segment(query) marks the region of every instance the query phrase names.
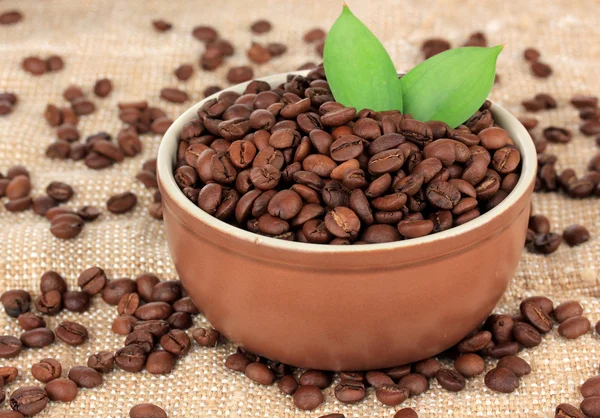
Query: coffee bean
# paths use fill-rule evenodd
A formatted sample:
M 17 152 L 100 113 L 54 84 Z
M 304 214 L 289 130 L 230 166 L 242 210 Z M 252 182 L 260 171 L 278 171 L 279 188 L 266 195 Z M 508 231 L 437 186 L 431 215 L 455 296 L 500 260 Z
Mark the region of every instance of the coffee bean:
M 555 318 L 559 323 L 564 323 L 568 318 L 580 316 L 583 314 L 583 308 L 579 302 L 575 301 L 568 301 L 559 305 L 553 310 L 553 314 Z
M 344 403 L 355 403 L 361 401 L 366 395 L 364 384 L 359 382 L 349 381 L 341 381 L 334 389 L 334 393 L 336 398 L 340 401 Z M 303 387 L 312 387 L 310 386 L 300 386 Z
M 76 398 L 78 390 L 77 385 L 72 380 L 63 378 L 59 378 L 54 380 L 50 382 L 45 386 L 45 390 L 47 394 L 49 399 L 53 401 L 70 402 Z
M 268 49 L 259 43 L 253 42 L 251 46 L 246 53 L 249 59 L 253 62 L 258 64 L 262 64 L 267 62 L 271 60 L 271 55 Z
M 12 382 L 18 377 L 19 373 L 18 369 L 14 367 L 8 366 L 2 366 L 4 367 L 0 367 L 0 377 L 2 377 L 4 384 L 6 384 Z
M 82 272 L 78 278 L 77 282 L 83 292 L 93 296 L 94 295 L 102 291 L 106 285 L 107 281 L 106 274 L 101 268 L 97 267 L 91 267 Z
M 146 354 L 152 351 L 154 347 L 153 335 L 149 332 L 144 330 L 137 330 L 128 335 L 125 341 L 124 345 L 127 346 L 134 345 L 142 349 Z
M 3 25 L 11 25 L 15 24 L 19 22 L 23 19 L 23 15 L 20 11 L 16 10 L 7 10 L 9 11 L 2 12 L 0 15 L 0 24 Z
M 590 238 L 590 234 L 585 227 L 580 225 L 574 224 L 566 228 L 563 233 L 563 237 L 569 246 L 573 247 L 581 244 L 588 241 Z
M 87 329 L 83 326 L 75 322 L 65 321 L 60 323 L 56 329 L 56 336 L 69 345 L 76 346 L 83 344 L 87 339 L 88 335 Z
M 356 109 L 343 107 L 336 110 L 329 111 L 321 116 L 321 122 L 324 126 L 331 127 L 337 127 L 345 125 L 349 123 L 356 115 Z
M 547 315 L 551 315 L 554 309 L 553 302 L 549 298 L 542 296 L 532 296 L 534 297 L 529 297 L 525 299 L 521 302 L 520 309 L 527 303 L 531 304 L 540 309 Z
M 514 356 L 506 356 L 499 360 L 497 364 L 497 368 L 505 368 L 511 370 L 517 377 L 521 377 L 527 375 L 531 372 L 531 368 L 529 364 L 524 360 L 518 357 Z
M 485 369 L 485 363 L 481 357 L 473 353 L 465 354 L 458 357 L 454 362 L 454 366 L 456 370 L 463 376 L 468 378 L 477 376 L 481 374 Z
M 49 72 L 53 72 L 62 70 L 64 67 L 64 63 L 63 58 L 57 55 L 52 55 L 46 59 L 46 63 L 47 69 Z
M 23 346 L 30 348 L 42 348 L 47 346 L 53 343 L 55 339 L 55 334 L 50 329 L 46 328 L 36 328 L 31 330 L 26 331 L 20 336 L 20 340 Z
M 155 351 L 149 354 L 146 363 L 146 369 L 149 373 L 154 374 L 169 374 L 172 370 L 175 365 L 176 357 L 165 351 L 161 350 L 159 351 Z
M 36 328 L 41 328 L 46 327 L 46 323 L 43 317 L 37 315 L 31 312 L 27 312 L 19 315 L 18 318 L 19 325 L 26 331 Z
M 125 315 L 118 317 L 114 320 L 111 328 L 114 333 L 121 335 L 127 335 L 133 331 L 134 327 L 138 322 L 137 318 L 130 315 Z
M 426 377 L 418 373 L 411 373 L 401 378 L 398 382 L 398 386 L 405 388 L 409 390 L 409 396 L 417 396 L 425 392 L 429 389 L 429 385 L 428 381 Z
M 244 372 L 248 378 L 260 384 L 265 385 L 271 385 L 274 380 L 274 376 L 272 371 L 265 365 L 261 363 L 255 362 L 256 363 L 251 363 L 246 367 Z
M 217 345 L 220 337 L 220 333 L 213 328 L 198 328 L 193 330 L 192 331 L 192 335 L 194 339 L 200 346 L 205 347 L 213 347 Z
M 87 366 L 101 373 L 107 373 L 111 370 L 114 362 L 114 352 L 108 351 L 102 351 L 97 353 L 90 356 L 87 361 Z
M 398 229 L 401 235 L 407 238 L 416 238 L 427 235 L 432 232 L 434 226 L 433 221 L 429 220 L 416 220 L 412 221 L 408 220 L 403 220 L 398 225 Z
M 317 370 L 307 370 L 300 376 L 299 380 L 299 384 L 304 386 L 311 385 L 317 386 L 321 389 L 325 389 L 330 385 L 332 380 L 330 375 L 325 372 Z
M 186 354 L 189 350 L 191 343 L 189 337 L 185 331 L 175 329 L 162 336 L 160 339 L 160 343 L 164 350 L 169 352 L 174 355 L 178 356 L 182 356 Z
M 580 405 L 580 409 L 587 417 L 596 418 L 600 416 L 600 396 L 591 396 L 593 397 L 588 397 L 583 400 Z
M 56 290 L 51 290 L 41 295 L 36 299 L 35 304 L 36 309 L 40 312 L 49 315 L 55 315 L 59 313 L 62 309 L 62 297 L 61 293 Z M 62 215 L 58 217 L 69 216 L 67 215 Z
M 560 244 L 561 240 L 561 236 L 558 234 L 553 232 L 548 234 L 537 235 L 534 242 L 534 247 L 536 251 L 542 254 L 549 254 L 557 250 Z
M 182 289 L 181 285 L 179 281 L 165 281 L 156 284 L 153 288 L 151 297 L 152 301 L 161 302 L 165 302 L 170 304 L 181 298 L 182 294 Z
M 56 360 L 51 358 L 46 358 L 37 363 L 33 364 L 31 368 L 31 372 L 34 378 L 43 383 L 47 383 L 51 381 L 60 377 L 62 373 L 62 367 L 60 363 Z
M 298 387 L 298 383 L 293 375 L 285 375 L 280 379 L 278 383 L 278 387 L 280 391 L 288 395 L 293 395 L 297 389 Z
M 129 414 L 130 418 L 167 418 L 166 412 L 161 408 L 153 404 L 149 403 L 144 403 L 136 405 L 130 410 Z
M 129 345 L 117 351 L 115 355 L 115 362 L 118 367 L 125 371 L 130 372 L 138 372 L 142 370 L 146 361 L 146 354 L 143 349 L 136 345 Z M 101 377 L 99 373 L 97 374 Z
M 107 204 L 107 209 L 111 212 L 116 214 L 120 214 L 125 213 L 131 210 L 136 205 L 137 201 L 136 195 L 131 192 L 124 192 L 113 196 L 108 199 Z
M 239 353 L 235 353 L 227 357 L 225 364 L 226 367 L 232 370 L 240 372 L 244 372 L 245 369 L 251 362 L 247 357 Z
M 201 41 L 206 42 L 212 42 L 216 40 L 219 36 L 217 30 L 209 26 L 198 26 L 193 29 L 192 33 L 193 37 Z
M 424 54 L 424 58 L 427 59 L 451 48 L 450 43 L 444 39 L 437 38 L 433 38 L 425 41 L 421 46 L 421 50 Z
M 437 372 L 441 367 L 441 365 L 439 361 L 433 358 L 427 358 L 429 359 L 422 360 L 413 364 L 413 369 L 415 373 L 418 373 L 428 378 L 433 378 Z
M 241 83 L 249 80 L 253 78 L 254 74 L 252 68 L 248 66 L 239 66 L 230 68 L 227 74 L 227 79 L 230 83 L 235 84 Z
M 336 207 L 326 214 L 325 219 L 325 226 L 330 233 L 339 238 L 353 238 L 357 236 L 360 229 L 360 220 L 352 210 L 346 207 L 340 206 Z
M 168 304 L 164 302 L 151 302 L 141 306 L 134 311 L 137 318 L 143 320 L 167 319 L 173 312 L 173 308 Z M 135 294 L 126 294 L 121 298 L 126 298 Z
M 47 66 L 45 60 L 35 56 L 31 56 L 24 59 L 21 64 L 23 70 L 37 76 L 44 74 L 47 70 Z
M 525 347 L 529 348 L 534 347 L 540 344 L 542 340 L 542 338 L 540 334 L 535 328 L 528 324 L 523 322 L 519 322 L 514 324 L 513 331 L 513 335 L 516 341 Z
M 30 307 L 31 297 L 29 293 L 23 290 L 8 290 L 1 295 L 0 300 L 4 307 L 6 314 L 10 316 L 15 318 L 24 313 L 29 311 Z
M 139 296 L 137 293 L 130 293 L 122 296 L 119 302 L 117 312 L 118 310 L 119 315 L 133 315 L 138 308 L 140 303 Z
M 467 337 L 460 342 L 457 346 L 458 351 L 462 353 L 471 353 L 479 351 L 485 347 L 492 339 L 492 334 L 488 331 L 482 331 Z
M 376 388 L 385 385 L 390 385 L 394 384 L 393 380 L 387 374 L 380 371 L 370 371 L 366 373 L 365 377 L 369 385 L 370 385 Z
M 4 195 L 12 200 L 21 198 L 29 195 L 31 189 L 31 185 L 29 177 L 24 175 L 18 175 L 11 179 L 6 188 Z
M 47 271 L 41 276 L 40 283 L 40 289 L 43 294 L 53 290 L 55 290 L 62 294 L 67 291 L 67 285 L 63 277 L 54 271 Z
M 591 327 L 590 321 L 586 318 L 582 316 L 575 316 L 569 318 L 562 322 L 558 328 L 559 334 L 565 338 L 570 339 L 575 339 L 583 335 L 589 331 Z
M 68 374 L 68 378 L 74 382 L 75 382 L 78 387 L 89 388 L 93 388 L 98 386 L 102 384 L 103 380 L 102 376 L 99 372 L 92 368 L 84 366 L 75 366 L 71 368 Z
M 409 396 L 409 390 L 399 385 L 391 384 L 384 384 L 376 387 L 376 396 L 379 401 L 383 404 L 387 406 L 396 406 L 400 404 L 406 400 Z
M 540 61 L 536 61 L 531 64 L 531 70 L 534 76 L 541 78 L 545 78 L 549 77 L 552 73 L 553 71 L 551 66 L 547 64 Z
M 410 408 L 404 408 L 396 412 L 393 418 L 418 418 L 418 415 L 414 409 Z
M 154 288 L 160 281 L 158 277 L 152 274 L 148 273 L 144 273 L 136 277 L 135 281 L 137 286 L 137 290 L 140 297 L 146 302 L 153 301 L 152 294 Z
M 23 344 L 19 339 L 12 336 L 4 335 L 0 337 L 0 358 L 11 358 L 15 357 L 19 355 L 22 349 Z
M 30 386 L 28 387 L 21 387 L 17 389 L 11 394 L 10 401 L 10 406 L 13 410 L 22 414 L 25 416 L 32 416 L 42 411 L 46 406 L 48 402 L 48 398 L 47 394 L 43 388 L 35 386 Z
M 102 299 L 107 303 L 111 305 L 116 306 L 125 294 L 135 293 L 137 289 L 136 284 L 134 281 L 128 278 L 121 278 L 112 281 L 107 284 L 102 291 Z
M 521 305 L 521 311 L 522 315 L 526 318 L 529 323 L 542 333 L 546 333 L 550 331 L 553 326 L 553 322 L 549 317 L 543 310 L 531 303 L 528 302 Z
M 458 392 L 465 388 L 465 379 L 457 371 L 449 369 L 441 368 L 436 374 L 436 379 L 440 385 L 445 389 L 454 392 Z
M 580 130 L 584 135 L 589 136 L 600 134 L 600 121 L 598 120 L 589 120 L 585 122 L 580 126 Z
M 555 412 L 555 418 L 585 418 L 584 414 L 578 409 L 572 405 L 563 403 L 557 406 Z
M 163 88 L 160 92 L 160 97 L 165 100 L 174 103 L 183 103 L 189 99 L 188 94 L 184 91 L 174 88 Z
M 519 380 L 517 376 L 510 370 L 506 368 L 501 367 L 497 367 L 489 371 L 486 375 L 484 381 L 485 385 L 489 388 L 497 392 L 506 393 L 510 393 L 517 389 L 519 385 Z

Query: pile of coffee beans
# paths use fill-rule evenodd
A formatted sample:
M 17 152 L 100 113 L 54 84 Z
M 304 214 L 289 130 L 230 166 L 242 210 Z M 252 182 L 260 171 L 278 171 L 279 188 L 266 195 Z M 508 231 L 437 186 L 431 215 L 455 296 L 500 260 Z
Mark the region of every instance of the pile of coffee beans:
M 191 346 L 192 340 L 185 331 L 193 326 L 193 316 L 200 312 L 187 295 L 179 281 L 161 281 L 156 275 L 142 274 L 134 280 L 127 278 L 109 280 L 104 270 L 98 267 L 91 267 L 80 274 L 77 280 L 80 290 L 70 291 L 65 278 L 55 271 L 46 271 L 40 278 L 40 294 L 33 302 L 36 311 L 43 315 L 56 316 L 64 309 L 82 314 L 88 310 L 93 296 L 99 294 L 106 303 L 116 306 L 119 315 L 113 323 L 112 329 L 115 333 L 126 336 L 123 347 L 114 351 L 102 351 L 90 356 L 86 366 L 73 366 L 68 373 L 68 378 L 61 378 L 63 367 L 56 359 L 45 358 L 32 365 L 31 374 L 46 387 L 22 387 L 15 390 L 10 396 L 10 406 L 16 411 L 27 416 L 36 414 L 44 409 L 49 401 L 71 402 L 75 399 L 79 388 L 92 388 L 102 385 L 103 375 L 111 371 L 114 365 L 127 372 L 138 372 L 145 368 L 151 374 L 169 374 L 179 358 L 187 354 Z M 9 290 L 1 295 L 0 300 L 6 313 L 17 320 L 24 331 L 19 338 L 7 335 L 0 336 L 0 358 L 15 358 L 25 348 L 42 348 L 54 343 L 56 338 L 71 346 L 81 345 L 88 340 L 88 330 L 82 325 L 74 321 L 61 321 L 54 330 L 47 328 L 44 317 L 30 311 L 32 299 L 30 293 L 24 290 Z M 192 337 L 202 348 L 218 345 L 220 338 L 219 332 L 211 328 L 196 328 L 191 330 Z M 131 417 L 167 417 L 163 410 L 151 404 L 141 404 L 130 410 Z M 18 375 L 18 369 L 7 366 L 0 368 L 0 377 L 7 383 L 14 381 Z M 0 404 L 6 396 L 0 391 Z
M 17 103 L 18 99 L 14 93 L 10 92 L 0 93 L 0 116 L 8 115 L 12 112 Z
M 576 301 L 567 301 L 555 307 L 551 300 L 540 295 L 523 299 L 519 315 L 491 314 L 483 325 L 474 331 L 453 348 L 435 358 L 430 358 L 411 364 L 383 370 L 364 372 L 345 372 L 333 373 L 316 370 L 296 371 L 291 367 L 263 358 L 240 348 L 226 359 L 226 368 L 243 373 L 250 379 L 259 384 L 270 385 L 277 381 L 278 388 L 285 394 L 293 397 L 294 404 L 300 409 L 313 410 L 325 401 L 323 390 L 336 382 L 333 395 L 342 403 L 356 403 L 368 396 L 368 388 L 373 387 L 377 400 L 387 406 L 398 406 L 410 397 L 421 395 L 429 389 L 431 379 L 435 379 L 440 386 L 448 391 L 457 392 L 465 388 L 467 379 L 480 375 L 486 371 L 484 358 L 497 359 L 496 366 L 486 373 L 484 383 L 491 390 L 503 393 L 511 393 L 519 387 L 521 379 L 532 372 L 531 366 L 517 355 L 523 349 L 535 347 L 542 343 L 544 334 L 550 333 L 556 320 L 559 324 L 558 334 L 567 339 L 575 339 L 589 332 L 591 326 L 589 320 L 583 316 L 583 307 Z M 400 410 L 395 418 L 416 415 L 414 411 Z M 596 327 L 600 334 L 600 322 Z
M 274 88 L 261 81 L 252 81 L 242 95 L 229 91 L 205 103 L 198 112 L 198 118 L 182 128 L 175 178 L 183 193 L 207 213 L 250 231 L 282 239 L 322 244 L 378 243 L 418 237 L 445 230 L 469 221 L 499 204 L 518 183 L 521 155 L 504 129 L 494 126 L 488 102 L 472 117 L 457 129 L 452 129 L 442 122 L 419 122 L 397 111 L 377 112 L 347 108 L 334 101 L 324 77 L 323 67 L 311 71 L 307 77 L 290 75 L 287 82 Z

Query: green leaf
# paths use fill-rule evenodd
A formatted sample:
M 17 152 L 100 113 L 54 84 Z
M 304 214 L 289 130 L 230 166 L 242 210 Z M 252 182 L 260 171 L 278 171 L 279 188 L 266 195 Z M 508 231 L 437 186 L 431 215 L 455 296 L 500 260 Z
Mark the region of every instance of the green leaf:
M 328 82 L 334 97 L 337 101 L 348 107 L 354 107 L 359 111 L 366 108 L 376 111 L 393 110 L 402 110 L 402 99 L 401 88 L 393 62 L 384 47 L 368 28 L 352 14 L 348 7 L 344 5 L 342 13 L 332 27 L 327 36 L 324 48 L 324 68 Z
M 476 112 L 486 99 L 494 82 L 497 58 L 504 46 L 500 45 L 491 48 L 475 47 L 467 47 L 452 49 L 434 56 L 415 67 L 400 79 L 404 103 L 404 112 L 421 121 L 440 120 L 455 128 L 465 121 Z

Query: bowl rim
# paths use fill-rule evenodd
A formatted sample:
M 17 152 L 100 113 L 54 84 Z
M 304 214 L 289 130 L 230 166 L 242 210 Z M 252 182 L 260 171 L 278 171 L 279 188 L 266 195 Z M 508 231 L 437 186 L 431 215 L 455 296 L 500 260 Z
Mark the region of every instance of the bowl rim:
M 197 110 L 206 102 L 227 91 L 242 93 L 246 86 L 253 80 L 265 81 L 273 87 L 285 82 L 288 74 L 305 76 L 310 71 L 292 71 L 258 78 L 232 86 L 205 98 L 190 107 L 175 120 L 164 135 L 160 143 L 157 158 L 157 174 L 162 193 L 166 192 L 175 203 L 195 220 L 234 238 L 273 249 L 293 251 L 303 253 L 330 254 L 349 253 L 363 253 L 367 251 L 404 249 L 456 237 L 484 227 L 492 220 L 500 216 L 520 200 L 527 192 L 537 173 L 537 155 L 534 144 L 528 132 L 515 116 L 493 101 L 490 109 L 496 119 L 500 119 L 500 125 L 512 131 L 511 138 L 521 154 L 521 174 L 516 186 L 500 204 L 475 219 L 444 231 L 422 237 L 392 242 L 360 245 L 326 245 L 284 240 L 261 235 L 236 227 L 205 212 L 187 198 L 177 186 L 173 173 L 173 165 L 175 164 L 179 141 L 179 133 L 186 123 L 197 118 Z

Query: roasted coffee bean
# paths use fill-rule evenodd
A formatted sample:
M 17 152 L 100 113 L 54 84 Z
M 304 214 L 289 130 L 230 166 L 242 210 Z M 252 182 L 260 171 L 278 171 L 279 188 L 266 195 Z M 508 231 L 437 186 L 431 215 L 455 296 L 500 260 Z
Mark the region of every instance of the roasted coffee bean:
M 590 321 L 586 318 L 582 316 L 575 316 L 569 318 L 562 322 L 558 328 L 559 334 L 565 338 L 570 339 L 575 339 L 583 335 L 589 331 L 591 327 Z
M 419 373 L 427 378 L 433 378 L 437 372 L 441 367 L 441 365 L 439 361 L 433 358 L 427 358 L 429 359 L 422 360 L 413 364 L 413 369 L 415 373 Z
M 192 336 L 199 345 L 203 347 L 213 347 L 217 345 L 220 337 L 220 333 L 213 328 L 197 328 L 192 331 Z
M 12 358 L 18 356 L 22 350 L 23 345 L 21 341 L 17 338 L 12 336 L 4 335 L 0 337 L 0 358 Z
M 82 272 L 78 278 L 77 282 L 80 287 L 82 291 L 92 296 L 102 291 L 106 285 L 107 281 L 106 275 L 104 271 L 98 267 L 92 267 Z
M 568 318 L 580 316 L 583 314 L 583 308 L 579 302 L 575 301 L 568 301 L 559 305 L 553 310 L 553 314 L 555 318 L 559 323 L 564 323 Z
M 590 136 L 600 134 L 600 120 L 589 120 L 585 122 L 580 126 L 580 132 L 587 136 Z
M 43 317 L 37 315 L 31 312 L 27 312 L 19 315 L 17 319 L 20 326 L 26 331 L 37 328 L 41 328 L 46 327 L 46 323 Z
M 581 411 L 588 417 L 593 418 L 600 417 L 600 396 L 593 396 L 585 398 L 581 403 L 580 406 Z
M 535 347 L 541 344 L 542 338 L 539 332 L 535 328 L 528 324 L 524 322 L 519 322 L 514 324 L 513 329 L 513 335 L 516 341 L 522 345 L 527 348 Z
M 512 341 L 512 334 L 514 323 L 513 319 L 507 315 L 497 315 L 491 321 L 490 326 L 490 330 L 492 334 L 494 341 L 498 344 L 500 344 Z
M 31 297 L 29 293 L 23 290 L 8 290 L 1 295 L 0 300 L 4 307 L 6 314 L 10 316 L 15 318 L 24 313 L 29 311 L 30 307 Z
M 405 388 L 409 390 L 409 396 L 417 396 L 423 393 L 429 389 L 429 385 L 428 381 L 426 377 L 418 373 L 411 373 L 401 378 L 398 382 L 398 386 Z
M 45 60 L 35 56 L 31 56 L 24 59 L 21 64 L 23 70 L 37 76 L 44 74 L 47 70 L 47 66 Z
M 106 97 L 112 92 L 112 88 L 113 88 L 111 80 L 106 78 L 101 79 L 97 80 L 94 86 L 94 91 L 95 95 L 102 98 Z
M 62 294 L 67 291 L 67 285 L 63 277 L 54 271 L 47 271 L 41 276 L 40 283 L 40 289 L 43 294 L 48 293 L 50 291 L 55 290 Z
M 87 329 L 83 326 L 75 322 L 68 321 L 64 321 L 59 324 L 56 329 L 56 336 L 69 345 L 75 346 L 83 344 L 87 340 L 88 336 Z
M 271 385 L 275 378 L 273 372 L 265 365 L 261 363 L 255 362 L 251 363 L 246 367 L 244 372 L 248 378 L 260 384 L 265 385 Z
M 141 371 L 145 364 L 146 360 L 146 354 L 143 349 L 136 345 L 129 345 L 117 351 L 115 355 L 115 364 L 120 368 L 128 372 L 137 372 Z M 100 374 L 94 370 L 100 377 L 101 378 Z
M 563 238 L 567 243 L 570 247 L 576 246 L 588 241 L 590 238 L 590 234 L 585 227 L 580 225 L 574 224 L 566 228 L 563 233 Z
M 181 285 L 179 281 L 165 281 L 156 284 L 153 288 L 151 297 L 152 301 L 161 302 L 165 302 L 169 304 L 173 303 L 177 300 L 181 298 L 182 294 L 182 289 Z
M 64 214 L 52 218 L 50 230 L 53 235 L 58 238 L 63 239 L 70 239 L 75 237 L 80 234 L 84 226 L 84 222 L 82 218 L 75 214 Z
M 69 379 L 60 378 L 54 380 L 50 382 L 45 386 L 45 390 L 47 394 L 49 399 L 53 401 L 68 402 L 72 401 L 76 398 L 78 390 L 76 383 Z
M 547 333 L 551 330 L 553 326 L 553 322 L 545 312 L 541 309 L 533 304 L 528 302 L 521 305 L 521 314 L 526 318 L 528 322 L 532 325 L 539 331 L 543 333 Z
M 556 127 L 550 126 L 552 127 L 545 128 L 543 132 L 544 136 L 549 142 L 556 143 L 567 143 L 571 141 L 572 135 L 570 131 L 564 128 Z
M 92 368 L 84 366 L 75 366 L 70 369 L 68 374 L 68 378 L 74 382 L 75 382 L 78 387 L 89 388 L 93 388 L 98 386 L 102 384 L 103 380 L 102 376 L 99 372 Z
M 351 209 L 341 206 L 336 207 L 326 214 L 325 219 L 325 226 L 330 233 L 339 238 L 355 238 L 360 230 L 360 221 L 356 214 Z
M 42 411 L 46 406 L 48 402 L 48 396 L 43 388 L 35 386 L 31 386 L 27 387 L 21 387 L 17 389 L 11 394 L 10 401 L 10 407 L 15 411 L 20 413 L 24 416 L 32 416 Z
M 390 385 L 394 384 L 392 378 L 385 373 L 378 371 L 370 371 L 366 373 L 365 377 L 369 385 L 370 385 L 376 388 L 385 385 Z
M 228 369 L 240 372 L 244 372 L 244 371 L 251 361 L 247 357 L 239 353 L 235 353 L 229 356 L 228 356 L 226 360 L 225 365 Z
M 361 401 L 366 395 L 364 384 L 359 382 L 349 381 L 341 381 L 334 389 L 334 393 L 336 398 L 340 401 L 344 403 L 355 403 Z M 303 387 L 311 387 L 309 386 L 300 386 Z
M 60 363 L 56 360 L 51 358 L 46 358 L 37 363 L 33 364 L 31 368 L 31 372 L 34 378 L 43 383 L 47 383 L 51 381 L 60 377 L 62 373 L 62 367 Z
M 584 398 L 595 396 L 600 396 L 600 376 L 595 376 L 585 381 L 581 387 L 580 391 Z
M 167 418 L 166 412 L 161 408 L 153 404 L 149 403 L 144 403 L 133 406 L 129 413 L 130 418 Z
M 41 216 L 45 216 L 46 213 L 52 208 L 58 206 L 58 202 L 48 196 L 41 196 L 34 198 L 32 204 L 32 208 L 33 212 Z
M 433 221 L 429 220 L 402 220 L 398 225 L 398 229 L 401 235 L 407 238 L 415 238 L 427 235 L 432 232 L 434 226 Z
M 396 412 L 393 418 L 418 418 L 418 415 L 414 409 L 410 408 L 404 408 Z
M 163 88 L 160 92 L 160 97 L 165 100 L 174 103 L 183 103 L 189 99 L 188 94 L 184 91 L 174 88 Z
M 485 369 L 485 362 L 479 355 L 472 353 L 460 355 L 454 362 L 454 368 L 463 376 L 467 378 L 474 377 L 481 374 Z
M 561 242 L 561 237 L 559 234 L 551 232 L 552 233 L 537 235 L 534 242 L 534 247 L 536 251 L 542 254 L 549 254 L 557 250 Z
M 411 366 L 409 365 L 405 365 L 403 366 L 399 366 L 382 370 L 382 371 L 388 375 L 393 379 L 396 381 L 407 375 L 411 372 Z
M 145 320 L 165 319 L 169 317 L 173 312 L 173 308 L 167 303 L 158 301 L 160 302 L 151 302 L 143 305 L 136 309 L 134 314 L 138 319 Z M 121 298 L 125 298 L 133 294 L 126 294 Z
M 149 332 L 144 330 L 137 330 L 128 335 L 125 341 L 124 345 L 127 346 L 134 345 L 142 349 L 146 354 L 152 351 L 154 347 L 153 335 Z
M 457 371 L 444 368 L 440 368 L 436 374 L 436 379 L 441 386 L 448 391 L 457 392 L 461 391 L 465 386 L 465 379 Z
M 519 385 L 519 380 L 517 376 L 510 370 L 506 368 L 501 367 L 497 367 L 489 371 L 486 375 L 484 381 L 486 386 L 494 391 L 504 393 L 510 393 L 517 389 Z
M 11 25 L 15 24 L 19 22 L 23 19 L 23 15 L 20 11 L 16 10 L 9 10 L 0 14 L 0 24 L 5 25 Z
M 4 384 L 6 384 L 12 382 L 18 377 L 19 373 L 18 369 L 16 367 L 6 366 L 2 366 L 4 367 L 0 367 L 0 377 L 2 377 Z
M 321 389 L 325 389 L 330 385 L 332 380 L 330 375 L 324 371 L 314 370 L 307 370 L 300 376 L 299 380 L 299 384 L 304 386 L 309 385 L 313 385 L 318 387 Z
M 324 396 L 320 389 L 315 386 L 310 385 L 308 386 L 300 386 L 295 392 L 293 396 L 293 401 L 295 406 L 300 409 L 305 410 L 312 410 L 316 408 L 324 402 Z
M 137 318 L 130 315 L 125 315 L 118 317 L 114 320 L 111 328 L 114 333 L 121 335 L 127 335 L 132 332 L 134 327 L 138 322 Z
M 534 215 L 529 218 L 528 228 L 532 230 L 538 234 L 548 234 L 550 231 L 550 223 L 547 217 L 543 215 Z
M 482 331 L 467 337 L 460 342 L 457 346 L 458 351 L 462 353 L 471 353 L 476 352 L 482 349 L 490 342 L 492 338 L 492 334 L 488 331 Z
M 128 278 L 121 278 L 112 281 L 107 284 L 102 291 L 102 299 L 107 303 L 111 305 L 116 306 L 125 294 L 135 293 L 137 289 L 136 284 L 134 281 Z
M 384 384 L 376 388 L 376 396 L 379 401 L 383 404 L 387 406 L 396 406 L 404 402 L 409 396 L 409 389 L 401 386 L 402 385 L 388 384 Z
M 107 373 L 112 369 L 115 357 L 114 352 L 108 351 L 102 351 L 97 353 L 90 356 L 87 361 L 87 366 L 101 373 Z
M 160 343 L 164 350 L 169 352 L 174 355 L 179 356 L 183 356 L 188 352 L 191 345 L 190 339 L 185 331 L 175 329 L 162 336 L 160 339 Z
M 298 383 L 293 375 L 284 375 L 279 381 L 277 385 L 281 392 L 282 392 L 288 395 L 293 395 L 297 389 L 298 387 Z
M 533 296 L 525 299 L 521 302 L 520 309 L 527 303 L 531 304 L 537 307 L 543 311 L 547 315 L 551 315 L 554 309 L 553 302 L 549 298 L 542 296 Z
M 48 71 L 53 72 L 62 70 L 64 67 L 64 63 L 63 58 L 57 55 L 52 55 L 46 59 L 46 64 Z
M 511 370 L 517 377 L 521 377 L 527 375 L 531 372 L 531 368 L 529 364 L 524 360 L 518 357 L 514 356 L 506 356 L 499 360 L 497 364 L 497 368 L 505 368 Z
M 31 330 L 26 331 L 20 336 L 20 340 L 23 346 L 30 348 L 42 348 L 47 346 L 53 343 L 55 339 L 55 334 L 50 329 L 46 328 L 36 328 Z
M 56 290 L 51 290 L 41 295 L 36 299 L 35 304 L 36 309 L 40 312 L 49 315 L 55 315 L 59 313 L 62 309 L 62 297 L 60 292 Z M 60 215 L 63 216 L 68 216 L 66 215 Z
M 238 66 L 230 68 L 227 74 L 227 79 L 230 83 L 235 84 L 241 83 L 248 80 L 252 79 L 254 73 L 251 67 L 247 66 Z
M 425 41 L 421 46 L 421 50 L 424 54 L 424 58 L 427 59 L 431 57 L 447 50 L 451 48 L 450 43 L 444 39 L 437 38 L 433 38 Z
M 176 357 L 169 353 L 163 350 L 155 351 L 149 354 L 145 366 L 147 371 L 152 374 L 169 374 L 172 370 L 175 365 Z
M 140 304 L 139 295 L 136 293 L 130 293 L 122 296 L 119 302 L 117 312 L 118 310 L 119 315 L 133 315 L 138 308 Z
M 531 64 L 531 70 L 534 76 L 541 78 L 545 78 L 549 77 L 552 73 L 553 71 L 551 66 L 547 64 L 540 61 L 536 61 Z
M 515 341 L 498 344 L 490 343 L 487 347 L 482 350 L 482 355 L 490 357 L 499 359 L 508 356 L 512 356 L 517 354 L 519 350 L 519 344 Z
M 29 177 L 24 175 L 18 175 L 12 178 L 6 187 L 4 194 L 6 197 L 12 200 L 22 198 L 28 196 L 31 190 L 31 183 Z
M 136 205 L 137 201 L 136 195 L 131 192 L 125 192 L 112 196 L 107 202 L 107 209 L 111 212 L 116 214 L 120 214 L 125 213 L 131 210 Z

